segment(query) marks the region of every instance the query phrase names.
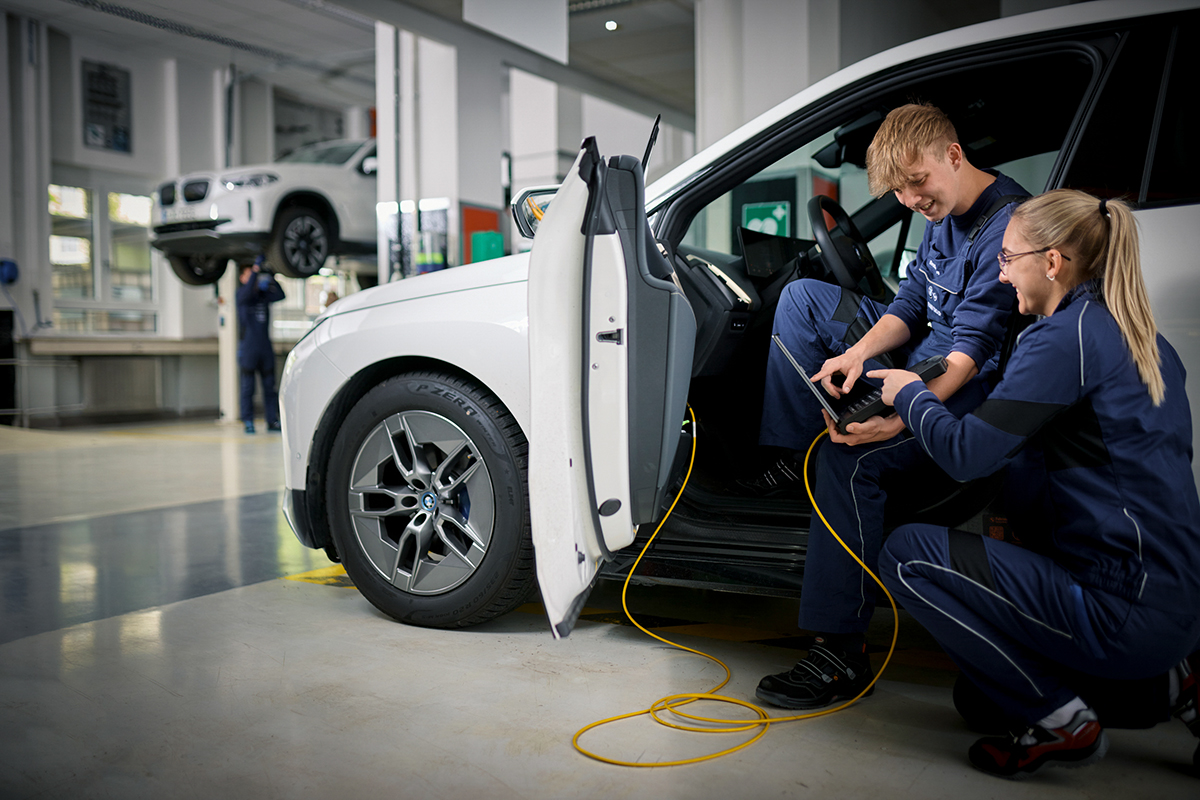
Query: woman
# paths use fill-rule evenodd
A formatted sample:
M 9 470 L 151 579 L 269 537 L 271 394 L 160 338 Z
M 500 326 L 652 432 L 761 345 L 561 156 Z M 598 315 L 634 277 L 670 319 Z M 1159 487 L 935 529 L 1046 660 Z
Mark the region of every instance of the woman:
M 981 738 L 968 753 L 978 769 L 1005 778 L 1023 778 L 1052 763 L 1079 767 L 1102 759 L 1109 743 L 1095 713 L 1062 678 L 1069 669 L 1121 680 L 1161 675 L 1194 651 L 1200 638 L 1200 506 L 1191 469 L 1191 421 L 1181 361 L 1156 330 L 1140 269 L 1136 224 L 1128 206 L 1118 201 L 1103 201 L 1074 190 L 1058 190 L 1027 201 L 1012 214 L 1000 253 L 1001 280 L 1015 286 L 1021 313 L 1045 316 L 1024 333 L 999 385 L 975 412 L 957 420 L 913 374 L 895 369 L 872 372 L 884 381 L 884 396 L 936 463 L 959 481 L 987 475 L 1010 463 L 1008 512 L 1013 529 L 1030 548 L 927 525 L 905 525 L 895 531 L 880 557 L 881 578 L 908 610 L 929 629 L 968 677 L 1010 716 L 1027 724 L 1010 737 Z

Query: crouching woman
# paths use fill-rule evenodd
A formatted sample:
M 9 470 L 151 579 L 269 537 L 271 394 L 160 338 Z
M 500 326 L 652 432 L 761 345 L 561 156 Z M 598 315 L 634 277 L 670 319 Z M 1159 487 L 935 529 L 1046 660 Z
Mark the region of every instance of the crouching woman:
M 1109 678 L 1132 679 L 1164 674 L 1200 645 L 1200 504 L 1191 468 L 1192 430 L 1181 359 L 1156 329 L 1141 273 L 1135 220 L 1126 204 L 1059 189 L 1028 201 L 1014 211 L 1003 240 L 1000 280 L 1015 286 L 1021 313 L 1045 316 L 1025 331 L 997 388 L 974 412 L 958 420 L 912 373 L 885 369 L 872 374 L 884 380 L 884 399 L 894 406 L 915 438 L 944 470 L 961 481 L 983 476 L 1009 465 L 1008 513 L 1014 530 L 1031 548 L 928 525 L 911 524 L 896 529 L 879 558 L 881 579 L 981 690 L 1021 725 L 1011 736 L 979 739 L 968 751 L 972 765 L 997 777 L 1024 778 L 1046 765 L 1084 766 L 1102 758 L 1109 744 L 1098 717 L 1063 678 L 1066 668 Z

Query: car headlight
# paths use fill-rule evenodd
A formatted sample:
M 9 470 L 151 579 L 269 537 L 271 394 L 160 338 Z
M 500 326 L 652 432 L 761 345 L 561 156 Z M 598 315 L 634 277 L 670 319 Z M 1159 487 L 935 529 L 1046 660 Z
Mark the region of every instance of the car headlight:
M 245 188 L 256 187 L 260 187 L 280 180 L 276 174 L 265 172 L 260 173 L 254 173 L 224 176 L 220 179 L 227 191 L 231 191 Z

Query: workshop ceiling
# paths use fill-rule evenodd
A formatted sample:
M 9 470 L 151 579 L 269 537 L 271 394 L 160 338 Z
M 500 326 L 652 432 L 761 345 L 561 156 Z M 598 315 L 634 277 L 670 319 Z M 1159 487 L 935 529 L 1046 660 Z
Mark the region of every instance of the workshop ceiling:
M 694 0 L 568 0 L 569 21 L 568 66 L 616 85 L 690 116 L 695 114 Z M 456 22 L 462 23 L 462 0 L 401 0 L 406 4 Z M 616 23 L 614 31 L 605 26 L 609 21 Z
M 235 65 L 242 75 L 259 76 L 308 100 L 338 104 L 374 104 L 374 20 L 324 0 L 0 0 L 0 8 L 37 17 L 62 32 L 96 39 L 115 38 L 140 52 L 210 65 Z M 689 115 L 695 111 L 693 0 L 571 0 L 569 7 L 569 66 Z M 404 0 L 408 4 L 462 25 L 462 0 Z M 608 20 L 618 23 L 615 30 L 606 30 Z

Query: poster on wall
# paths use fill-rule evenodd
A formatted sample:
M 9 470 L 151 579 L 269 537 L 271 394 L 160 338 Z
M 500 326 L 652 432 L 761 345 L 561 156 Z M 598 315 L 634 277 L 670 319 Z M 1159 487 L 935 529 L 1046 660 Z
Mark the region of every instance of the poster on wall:
M 131 154 L 131 135 L 130 72 L 115 66 L 83 60 L 82 66 L 83 129 L 84 143 L 88 147 Z

